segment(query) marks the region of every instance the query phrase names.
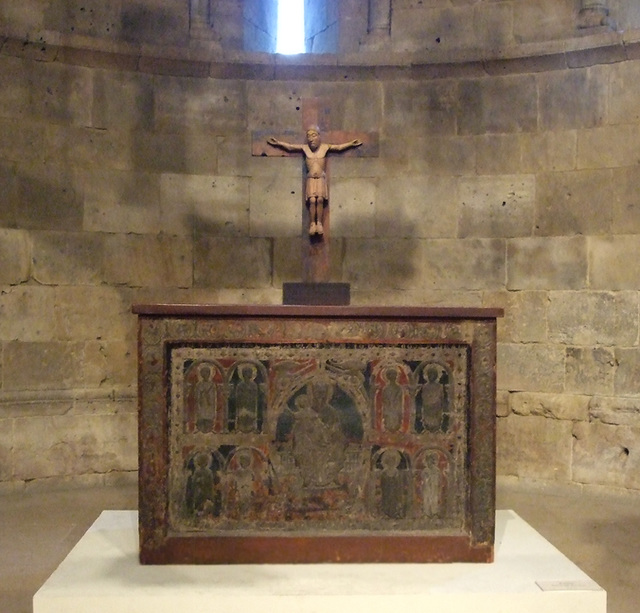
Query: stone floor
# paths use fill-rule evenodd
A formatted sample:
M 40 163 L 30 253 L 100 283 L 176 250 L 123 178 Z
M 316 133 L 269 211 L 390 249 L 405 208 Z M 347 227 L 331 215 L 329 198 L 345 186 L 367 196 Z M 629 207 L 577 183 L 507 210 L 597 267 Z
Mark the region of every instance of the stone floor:
M 640 493 L 623 495 L 600 491 L 583 491 L 578 488 L 546 488 L 532 484 L 505 481 L 498 484 L 498 508 L 514 510 L 604 588 L 608 593 L 608 613 L 637 613 L 640 607 Z M 0 613 L 32 613 L 32 596 L 104 509 L 136 509 L 136 488 L 126 487 L 0 495 Z

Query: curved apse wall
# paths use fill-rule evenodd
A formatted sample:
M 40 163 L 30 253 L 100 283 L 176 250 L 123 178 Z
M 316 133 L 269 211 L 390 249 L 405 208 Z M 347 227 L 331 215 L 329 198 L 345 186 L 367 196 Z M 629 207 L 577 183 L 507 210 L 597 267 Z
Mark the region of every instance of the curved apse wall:
M 299 279 L 300 162 L 294 159 L 251 157 L 252 132 L 302 131 L 301 111 L 307 98 L 328 98 L 333 128 L 378 132 L 381 147 L 378 158 L 340 160 L 332 166 L 333 279 L 351 282 L 354 304 L 419 304 L 506 307 L 499 331 L 498 471 L 500 475 L 639 489 L 640 400 L 639 275 L 633 264 L 640 249 L 640 101 L 640 55 L 634 30 L 620 31 L 607 22 L 586 33 L 566 26 L 570 35 L 541 40 L 531 19 L 529 39 L 523 36 L 525 3 L 497 3 L 511 9 L 508 45 L 445 48 L 400 50 L 418 36 L 401 36 L 399 18 L 423 15 L 416 2 L 396 2 L 388 31 L 374 31 L 359 3 L 343 2 L 339 14 L 341 54 L 288 57 L 241 52 L 242 18 L 236 3 L 217 2 L 219 13 L 240 19 L 216 38 L 192 37 L 194 19 L 178 3 L 121 3 L 116 10 L 95 4 L 92 20 L 87 18 L 87 3 L 31 11 L 1 7 L 6 26 L 0 52 L 0 185 L 0 294 L 0 482 L 5 490 L 42 482 L 103 483 L 136 476 L 136 345 L 131 303 L 141 301 L 281 302 L 281 282 Z M 435 11 L 482 11 L 485 5 L 472 2 Z M 610 3 L 609 13 L 620 25 L 624 3 Z M 362 35 L 345 36 L 345 23 L 363 29 Z M 124 9 L 144 17 L 121 24 Z M 556 12 L 551 28 L 564 22 Z M 465 31 L 480 31 L 478 20 Z M 105 35 L 102 23 L 116 24 Z

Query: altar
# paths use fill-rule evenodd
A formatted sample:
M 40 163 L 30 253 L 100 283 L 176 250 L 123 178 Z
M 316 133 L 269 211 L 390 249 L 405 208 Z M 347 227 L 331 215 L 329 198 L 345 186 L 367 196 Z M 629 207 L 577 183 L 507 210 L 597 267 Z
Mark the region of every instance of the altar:
M 494 553 L 495 513 L 495 392 L 496 320 L 501 310 L 403 307 L 168 305 L 135 305 L 139 321 L 139 509 L 140 560 L 146 564 L 206 563 L 429 562 L 492 562 Z

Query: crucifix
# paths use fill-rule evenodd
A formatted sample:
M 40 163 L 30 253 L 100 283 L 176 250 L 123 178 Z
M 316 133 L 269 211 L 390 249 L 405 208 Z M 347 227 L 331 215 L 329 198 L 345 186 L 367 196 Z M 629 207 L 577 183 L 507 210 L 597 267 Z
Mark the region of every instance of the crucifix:
M 302 127 L 307 142 L 299 144 L 293 144 L 286 141 L 291 135 L 275 136 L 261 132 L 253 133 L 252 156 L 302 156 L 304 161 L 303 168 L 303 206 L 302 225 L 303 247 L 303 280 L 316 294 L 321 293 L 331 285 L 347 285 L 345 284 L 329 284 L 330 209 L 329 174 L 329 159 L 335 153 L 348 156 L 367 157 L 378 156 L 378 139 L 375 133 L 336 131 L 328 129 L 330 108 L 326 100 L 318 98 L 302 100 Z

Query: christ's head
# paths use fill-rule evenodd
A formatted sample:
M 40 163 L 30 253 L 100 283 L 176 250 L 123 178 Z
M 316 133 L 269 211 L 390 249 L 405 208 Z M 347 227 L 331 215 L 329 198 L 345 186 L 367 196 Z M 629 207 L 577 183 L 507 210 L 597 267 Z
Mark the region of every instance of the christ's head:
M 320 133 L 317 127 L 311 126 L 306 132 L 307 142 L 312 151 L 317 150 L 321 143 Z

